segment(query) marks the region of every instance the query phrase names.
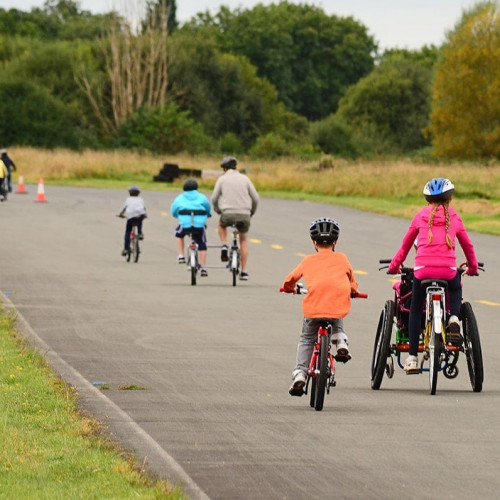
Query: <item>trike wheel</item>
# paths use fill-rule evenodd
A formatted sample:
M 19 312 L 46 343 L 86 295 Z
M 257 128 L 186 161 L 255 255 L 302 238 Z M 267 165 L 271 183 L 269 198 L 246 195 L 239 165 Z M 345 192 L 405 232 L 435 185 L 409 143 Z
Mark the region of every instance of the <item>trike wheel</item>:
M 394 315 L 394 301 L 388 300 L 385 304 L 380 316 L 376 334 L 372 358 L 371 373 L 371 386 L 373 390 L 377 390 L 380 388 L 381 384 L 387 364 L 387 359 L 390 354 L 390 343 L 392 331 Z
M 467 302 L 462 304 L 462 312 L 461 310 L 465 350 L 465 352 L 471 384 L 474 392 L 481 392 L 484 379 L 482 352 L 478 327 L 477 323 L 471 304 Z
M 189 264 L 191 276 L 191 285 L 196 285 L 197 273 L 197 260 L 195 252 L 192 250 L 190 250 L 189 260 Z

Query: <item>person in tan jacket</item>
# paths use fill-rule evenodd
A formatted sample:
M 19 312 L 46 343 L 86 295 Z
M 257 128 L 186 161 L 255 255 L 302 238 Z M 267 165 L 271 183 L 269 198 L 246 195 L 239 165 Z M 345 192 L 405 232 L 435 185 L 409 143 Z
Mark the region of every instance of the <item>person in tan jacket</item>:
M 236 170 L 237 160 L 233 157 L 225 157 L 220 164 L 224 172 L 217 180 L 212 195 L 212 204 L 215 212 L 220 214 L 218 233 L 222 244 L 221 253 L 221 261 L 228 262 L 227 227 L 235 224 L 238 228 L 241 253 L 241 267 L 240 280 L 248 280 L 247 265 L 249 252 L 248 247 L 248 234 L 251 218 L 256 212 L 259 200 L 258 194 L 251 180 L 245 175 Z

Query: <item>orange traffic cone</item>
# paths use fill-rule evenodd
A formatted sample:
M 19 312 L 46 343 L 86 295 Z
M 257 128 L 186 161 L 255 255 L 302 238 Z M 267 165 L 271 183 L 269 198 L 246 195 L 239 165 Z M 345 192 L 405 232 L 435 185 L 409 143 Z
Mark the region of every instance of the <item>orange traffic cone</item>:
M 18 185 L 16 193 L 19 194 L 27 194 L 27 192 L 24 183 L 24 176 L 23 172 L 20 172 L 19 177 Z
M 45 197 L 44 187 L 43 180 L 41 177 L 39 180 L 37 193 L 36 202 L 45 202 L 47 201 Z

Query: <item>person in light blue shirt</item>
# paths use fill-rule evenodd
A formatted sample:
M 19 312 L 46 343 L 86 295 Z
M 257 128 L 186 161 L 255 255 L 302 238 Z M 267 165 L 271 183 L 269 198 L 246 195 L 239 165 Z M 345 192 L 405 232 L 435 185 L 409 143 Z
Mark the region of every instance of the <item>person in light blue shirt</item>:
M 185 236 L 192 233 L 194 240 L 198 244 L 199 258 L 201 268 L 200 275 L 204 277 L 208 276 L 206 268 L 207 249 L 206 234 L 205 230 L 207 218 L 211 216 L 211 206 L 210 202 L 206 196 L 198 192 L 198 184 L 195 179 L 189 178 L 184 182 L 183 189 L 184 192 L 177 196 L 172 204 L 170 209 L 172 216 L 178 219 L 179 224 L 175 231 L 175 236 L 177 241 L 178 251 L 177 263 L 182 264 L 186 262 L 184 254 L 184 240 Z M 181 211 L 188 210 L 205 211 L 204 215 L 196 215 L 192 216 L 178 213 Z

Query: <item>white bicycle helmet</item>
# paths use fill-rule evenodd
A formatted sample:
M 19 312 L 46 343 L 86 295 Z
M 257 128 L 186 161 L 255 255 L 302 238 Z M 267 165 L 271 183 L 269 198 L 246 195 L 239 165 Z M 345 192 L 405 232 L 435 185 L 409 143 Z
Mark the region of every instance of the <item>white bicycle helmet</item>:
M 454 186 L 450 180 L 445 178 L 435 178 L 426 183 L 424 187 L 423 192 L 425 199 L 429 202 L 442 202 L 447 201 L 451 199 L 454 191 Z

